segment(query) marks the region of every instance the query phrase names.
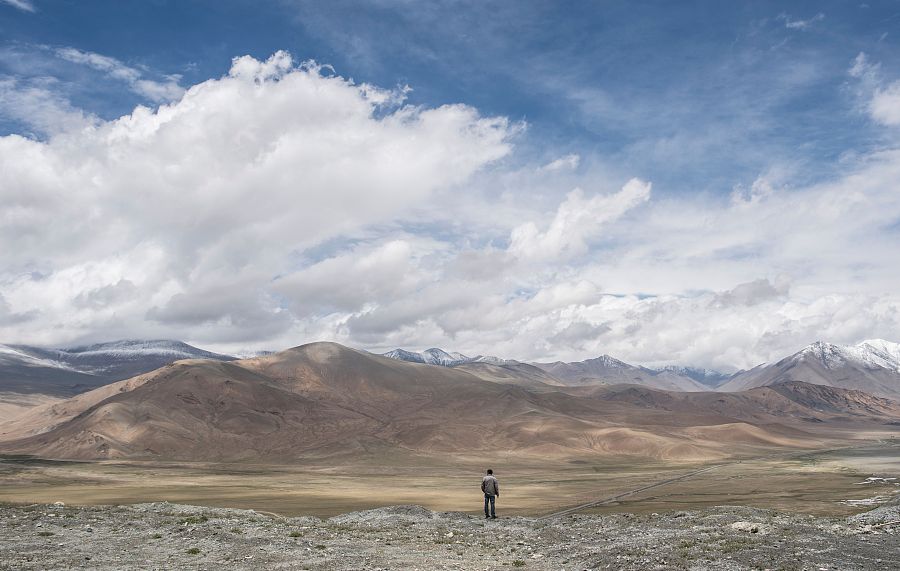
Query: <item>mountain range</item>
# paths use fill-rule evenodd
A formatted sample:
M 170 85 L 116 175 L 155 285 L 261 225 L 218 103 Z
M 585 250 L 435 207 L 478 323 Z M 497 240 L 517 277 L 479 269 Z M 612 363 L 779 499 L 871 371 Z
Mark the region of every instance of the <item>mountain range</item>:
M 306 458 L 408 455 L 487 454 L 568 458 L 584 455 L 628 455 L 649 458 L 689 460 L 711 459 L 777 447 L 816 447 L 826 440 L 860 430 L 884 430 L 900 421 L 900 403 L 855 391 L 791 381 L 734 393 L 664 391 L 637 385 L 547 385 L 531 378 L 532 386 L 488 380 L 462 368 L 404 362 L 330 343 L 313 343 L 266 356 L 235 361 L 188 359 L 60 401 L 34 407 L 15 419 L 0 424 L 0 448 L 4 453 L 31 454 L 49 458 L 96 459 L 102 458 L 297 462 Z
M 235 357 L 206 351 L 179 341 L 167 340 L 121 340 L 110 342 L 67 348 L 53 349 L 24 345 L 0 345 L 0 392 L 37 393 L 55 396 L 69 396 L 104 385 L 154 370 L 178 360 L 195 358 L 228 361 Z
M 656 389 L 698 392 L 712 390 L 730 392 L 793 381 L 860 390 L 878 396 L 900 398 L 900 344 L 882 340 L 868 340 L 852 346 L 816 342 L 783 359 L 729 375 L 707 369 L 676 366 L 653 368 L 631 365 L 608 355 L 577 362 L 530 363 L 484 355 L 472 357 L 459 353 L 433 348 L 420 352 L 398 349 L 382 354 L 388 358 L 418 364 L 458 368 L 484 380 L 537 388 L 559 386 L 634 384 Z M 210 352 L 175 340 L 121 340 L 91 345 L 52 349 L 23 345 L 0 345 L 0 402 L 12 396 L 20 400 L 25 395 L 42 395 L 59 398 L 71 396 L 101 386 L 148 372 L 181 359 L 235 360 L 239 357 Z M 245 354 L 244 357 L 271 355 L 271 351 Z
M 736 391 L 794 381 L 800 381 L 813 384 L 860 390 L 875 395 L 900 399 L 900 344 L 877 339 L 864 341 L 855 345 L 845 346 L 821 342 L 814 343 L 794 354 L 774 363 L 761 365 L 749 370 L 737 373 L 717 388 L 721 391 Z
M 607 355 L 576 362 L 531 363 L 542 370 L 559 384 L 567 386 L 633 384 L 665 390 L 696 392 L 708 391 L 731 392 L 794 381 L 863 391 L 873 395 L 900 399 L 900 344 L 876 339 L 849 346 L 816 342 L 789 356 L 774 363 L 765 363 L 751 369 L 729 375 L 708 369 L 677 366 L 668 366 L 654 369 L 630 364 Z M 482 361 L 505 367 L 524 364 L 517 361 L 499 359 L 495 357 L 467 357 L 459 353 L 448 353 L 439 349 L 429 349 L 421 353 L 397 349 L 384 354 L 388 357 L 405 361 L 455 367 Z

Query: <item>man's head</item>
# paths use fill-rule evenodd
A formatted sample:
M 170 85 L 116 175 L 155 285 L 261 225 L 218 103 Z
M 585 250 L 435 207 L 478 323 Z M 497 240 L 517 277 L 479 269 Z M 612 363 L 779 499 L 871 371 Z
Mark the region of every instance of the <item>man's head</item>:
M 488 475 L 492 475 L 493 474 L 493 470 L 491 469 L 487 469 L 487 473 Z

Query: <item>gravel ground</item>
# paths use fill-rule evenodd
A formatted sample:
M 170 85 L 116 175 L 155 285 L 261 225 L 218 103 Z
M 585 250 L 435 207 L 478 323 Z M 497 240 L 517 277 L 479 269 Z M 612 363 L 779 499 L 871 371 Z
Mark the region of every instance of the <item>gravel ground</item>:
M 879 525 L 900 519 L 900 506 L 896 503 L 845 519 L 821 518 L 740 507 L 721 507 L 699 511 L 643 515 L 574 515 L 548 520 L 514 517 L 488 521 L 462 513 L 436 513 L 417 506 L 399 506 L 346 514 L 328 519 L 306 517 L 286 519 L 252 511 L 206 508 L 163 503 L 114 507 L 69 507 L 61 505 L 0 506 L 0 569 L 210 569 L 410 570 L 451 569 L 483 570 L 509 568 L 568 570 L 603 569 L 664 570 L 679 569 L 704 570 L 772 569 L 801 570 L 900 570 L 900 525 Z

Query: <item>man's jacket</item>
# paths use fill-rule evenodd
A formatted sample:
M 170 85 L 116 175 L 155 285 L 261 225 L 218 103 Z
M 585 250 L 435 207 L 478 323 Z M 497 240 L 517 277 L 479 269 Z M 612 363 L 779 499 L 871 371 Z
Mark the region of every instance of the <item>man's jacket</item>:
M 499 495 L 499 484 L 496 478 L 492 475 L 486 475 L 482 481 L 481 488 L 484 493 L 488 495 L 497 496 Z

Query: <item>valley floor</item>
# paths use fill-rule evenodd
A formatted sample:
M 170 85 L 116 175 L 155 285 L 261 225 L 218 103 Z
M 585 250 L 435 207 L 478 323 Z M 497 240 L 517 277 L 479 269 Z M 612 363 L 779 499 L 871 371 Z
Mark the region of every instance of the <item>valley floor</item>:
M 373 457 L 367 462 L 310 461 L 299 465 L 113 462 L 73 462 L 0 457 L 0 501 L 23 504 L 64 502 L 68 505 L 122 504 L 165 501 L 184 504 L 263 510 L 286 516 L 309 515 L 328 517 L 347 512 L 399 504 L 418 504 L 434 510 L 476 512 L 481 508 L 478 486 L 485 464 L 478 459 L 395 455 Z M 591 513 L 633 512 L 640 513 L 721 505 L 742 505 L 827 516 L 852 516 L 868 503 L 877 503 L 900 492 L 900 480 L 865 480 L 870 477 L 900 478 L 900 455 L 897 440 L 887 439 L 879 443 L 859 444 L 852 448 L 806 451 L 778 451 L 760 457 L 720 462 L 710 471 L 592 507 Z M 691 472 L 711 464 L 690 464 L 617 457 L 588 460 L 550 461 L 496 456 L 490 464 L 502 481 L 504 510 L 507 515 L 539 516 L 624 493 Z
M 503 485 L 497 520 L 485 521 L 480 514 L 480 463 L 477 459 L 387 458 L 337 466 L 323 462 L 301 466 L 65 462 L 9 457 L 0 459 L 0 519 L 0 571 L 43 569 L 143 569 L 476 570 L 516 568 L 566 570 L 634 569 L 746 570 L 757 569 L 814 570 L 895 570 L 900 566 L 900 458 L 893 439 L 841 449 L 779 452 L 762 457 L 719 464 L 711 470 L 565 516 L 540 517 L 562 509 L 627 492 L 703 466 L 628 459 L 535 463 L 509 457 L 493 463 Z
M 650 514 L 573 515 L 545 520 L 503 516 L 495 521 L 457 512 L 436 513 L 417 506 L 397 506 L 321 519 L 311 517 L 283 518 L 250 511 L 204 508 L 162 503 L 115 507 L 70 507 L 58 505 L 0 506 L 0 570 L 61 569 L 204 569 L 415 570 L 551 569 L 556 570 L 749 570 L 753 569 L 820 570 L 894 570 L 900 568 L 900 506 L 895 503 L 848 518 L 824 518 L 743 507 L 722 507 Z

